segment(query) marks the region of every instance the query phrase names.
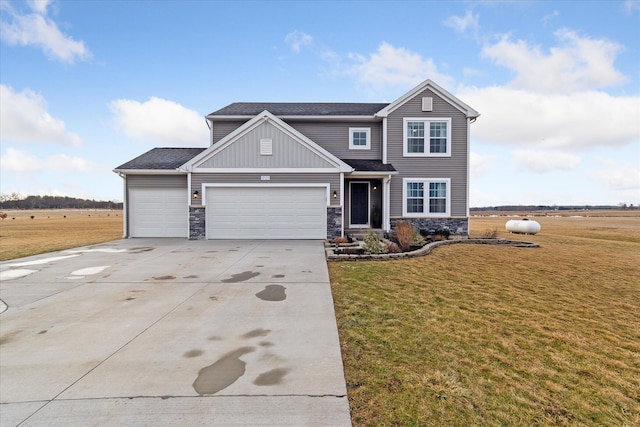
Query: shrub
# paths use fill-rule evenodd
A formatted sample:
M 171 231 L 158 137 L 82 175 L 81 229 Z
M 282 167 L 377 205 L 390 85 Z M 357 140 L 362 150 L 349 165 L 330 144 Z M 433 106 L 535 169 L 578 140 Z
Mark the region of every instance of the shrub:
M 30 218 L 31 219 L 33 220 L 35 217 L 36 216 L 31 215 Z
M 400 253 L 401 251 L 398 245 L 394 242 L 389 242 L 387 245 L 387 249 L 388 253 Z
M 333 243 L 335 244 L 348 243 L 348 239 L 349 238 L 340 236 L 341 237 L 336 237 L 333 239 Z
M 424 246 L 426 243 L 426 241 L 419 231 L 415 230 L 413 239 L 412 244 L 412 246 Z
M 497 228 L 494 227 L 493 229 L 486 229 L 482 232 L 481 237 L 482 238 L 496 238 L 498 234 L 498 232 Z
M 396 239 L 399 246 L 403 252 L 409 251 L 413 241 L 415 233 L 413 228 L 408 222 L 400 221 L 395 224 L 395 229 Z
M 449 229 L 443 228 L 445 229 L 438 229 L 434 234 L 434 240 L 439 241 L 448 239 L 451 233 Z
M 387 248 L 385 244 L 379 240 L 378 236 L 372 231 L 374 230 L 370 230 L 365 238 L 362 247 L 366 253 L 371 254 L 381 254 L 387 252 Z

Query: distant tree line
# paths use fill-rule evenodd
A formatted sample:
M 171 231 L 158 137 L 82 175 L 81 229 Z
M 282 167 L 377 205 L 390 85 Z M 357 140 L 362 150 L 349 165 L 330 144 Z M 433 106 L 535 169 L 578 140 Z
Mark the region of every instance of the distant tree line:
M 58 196 L 31 196 L 23 197 L 14 193 L 9 195 L 0 195 L 0 209 L 20 209 L 24 210 L 39 209 L 114 209 L 118 210 L 123 208 L 123 203 L 116 201 L 100 201 Z
M 625 202 L 617 205 L 565 205 L 561 206 L 553 205 L 508 205 L 484 207 L 476 207 L 470 208 L 470 211 L 535 211 L 539 210 L 546 211 L 552 211 L 556 210 L 561 211 L 586 210 L 607 210 L 620 209 L 627 210 L 638 209 L 639 207 L 632 204 L 628 205 Z

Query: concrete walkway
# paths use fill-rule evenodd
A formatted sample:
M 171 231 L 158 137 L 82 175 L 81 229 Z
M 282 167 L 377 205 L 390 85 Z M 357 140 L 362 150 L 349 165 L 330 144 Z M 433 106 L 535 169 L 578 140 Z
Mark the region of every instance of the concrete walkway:
M 350 426 L 349 410 L 334 311 L 322 241 L 189 241 L 182 239 L 130 239 L 0 263 L 0 298 L 9 308 L 0 315 L 0 424 L 4 426 L 123 426 L 203 425 L 222 426 Z

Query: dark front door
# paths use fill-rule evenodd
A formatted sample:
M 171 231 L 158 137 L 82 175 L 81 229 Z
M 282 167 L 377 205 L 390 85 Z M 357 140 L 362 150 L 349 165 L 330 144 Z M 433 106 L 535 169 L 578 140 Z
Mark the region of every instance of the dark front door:
M 369 186 L 368 183 L 351 183 L 350 190 L 351 190 L 350 201 L 350 225 L 368 225 Z

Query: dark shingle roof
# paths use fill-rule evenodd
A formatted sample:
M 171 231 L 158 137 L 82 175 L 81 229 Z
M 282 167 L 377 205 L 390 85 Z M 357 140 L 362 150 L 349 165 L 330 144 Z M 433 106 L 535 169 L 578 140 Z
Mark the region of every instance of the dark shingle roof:
M 115 168 L 119 170 L 129 170 L 133 169 L 144 170 L 152 170 L 156 169 L 163 170 L 171 170 L 176 169 L 196 156 L 207 148 L 155 148 Z
M 355 171 L 378 172 L 394 172 L 397 170 L 390 164 L 383 164 L 381 160 L 373 160 L 351 159 L 340 159 L 344 162 L 355 169 Z
M 210 116 L 254 116 L 265 110 L 277 116 L 372 116 L 379 111 L 386 107 L 389 103 L 258 103 L 236 102 L 211 113 Z

